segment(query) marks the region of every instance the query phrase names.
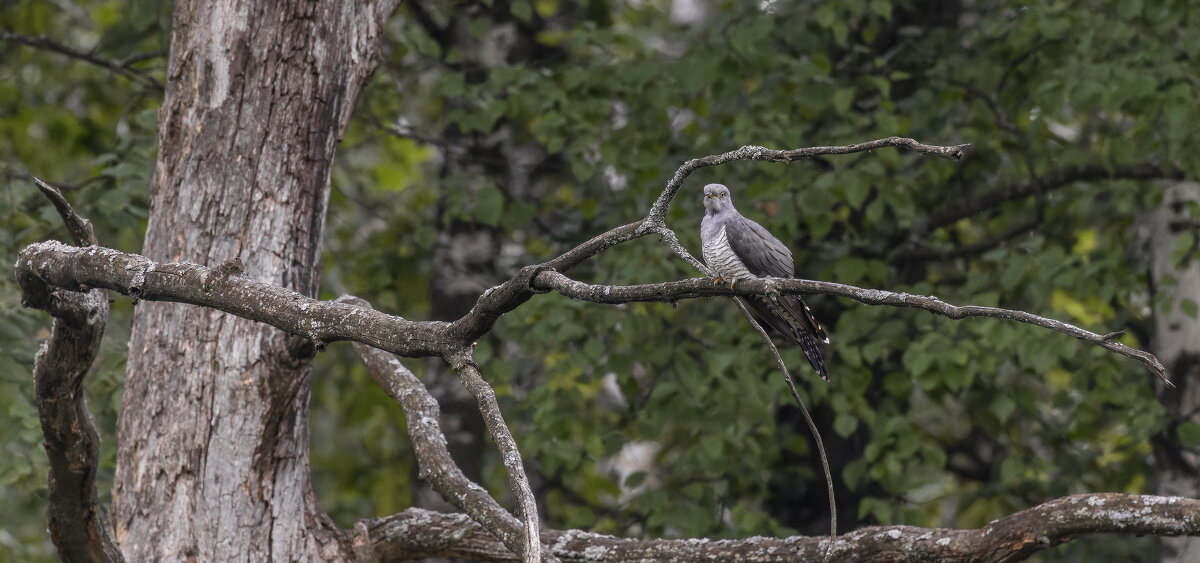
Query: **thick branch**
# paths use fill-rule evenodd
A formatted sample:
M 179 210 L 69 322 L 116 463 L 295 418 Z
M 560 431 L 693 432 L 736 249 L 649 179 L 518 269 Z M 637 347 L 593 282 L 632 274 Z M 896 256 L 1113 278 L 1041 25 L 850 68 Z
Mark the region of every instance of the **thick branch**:
M 1098 334 L 1064 322 L 1021 311 L 1000 308 L 969 305 L 957 306 L 945 302 L 936 297 L 863 288 L 830 282 L 794 279 L 767 278 L 739 281 L 734 291 L 725 285 L 714 285 L 711 279 L 700 278 L 662 283 L 625 286 L 594 285 L 573 280 L 557 272 L 543 270 L 532 280 L 536 289 L 553 290 L 571 298 L 600 303 L 613 304 L 633 302 L 675 302 L 683 299 L 721 295 L 768 295 L 774 292 L 785 293 L 814 293 L 847 297 L 869 305 L 883 305 L 919 308 L 954 319 L 969 317 L 985 317 L 1000 318 L 1035 325 L 1072 336 L 1142 362 L 1157 376 L 1169 385 L 1165 368 L 1154 355 L 1114 341 L 1121 333 Z
M 241 276 L 235 263 L 229 263 L 213 268 L 184 263 L 156 263 L 142 256 L 101 247 L 71 247 L 55 241 L 32 244 L 21 251 L 17 264 L 18 271 L 31 275 L 52 287 L 76 289 L 81 288 L 107 288 L 138 299 L 179 302 L 208 307 L 267 324 L 318 342 L 349 340 L 361 342 L 407 357 L 438 356 L 449 340 L 445 333 L 447 323 L 432 321 L 418 322 L 347 304 L 316 300 L 278 286 L 260 282 Z
M 406 418 L 408 433 L 413 446 L 420 477 L 449 502 L 463 511 L 497 537 L 513 554 L 522 550 L 523 531 L 521 522 L 505 510 L 481 487 L 467 478 L 452 458 L 447 447 L 446 438 L 439 426 L 440 406 L 416 376 L 393 355 L 361 343 L 355 342 L 353 347 L 366 366 L 368 374 L 395 400 L 402 405 Z M 343 297 L 337 301 L 364 307 L 370 307 L 363 299 Z
M 524 302 L 537 291 L 554 290 L 572 298 L 610 304 L 638 301 L 670 302 L 703 296 L 766 294 L 776 291 L 787 293 L 819 293 L 851 298 L 866 304 L 920 308 L 955 319 L 973 316 L 1001 318 L 1036 325 L 1067 334 L 1142 362 L 1168 384 L 1162 364 L 1151 354 L 1114 341 L 1119 333 L 1097 334 L 1063 322 L 1020 311 L 992 307 L 951 305 L 935 297 L 861 288 L 837 283 L 806 280 L 764 279 L 742 281 L 737 292 L 701 279 L 628 286 L 587 285 L 540 266 L 526 267 L 519 276 L 484 294 L 470 314 L 452 324 L 433 321 L 417 322 L 350 305 L 315 300 L 277 286 L 257 282 L 220 267 L 214 269 L 191 264 L 159 264 L 137 255 L 99 247 L 78 248 L 51 241 L 31 245 L 22 250 L 17 268 L 56 288 L 102 287 L 143 299 L 181 302 L 211 307 L 272 325 L 319 342 L 353 340 L 408 357 L 439 355 L 487 332 L 499 316 Z M 612 235 L 589 247 L 598 253 L 619 235 L 632 238 L 633 223 L 605 234 Z
M 40 346 L 34 365 L 36 400 L 49 466 L 48 496 L 49 504 L 49 533 L 63 561 L 92 561 L 103 562 L 124 561 L 109 532 L 110 528 L 99 506 L 94 478 L 99 465 L 99 436 L 85 400 L 83 381 L 97 354 L 109 312 L 106 292 L 102 289 L 80 292 L 51 288 L 29 270 L 18 269 L 17 277 L 22 289 L 23 304 L 45 310 L 55 317 L 50 338 Z M 80 244 L 95 244 L 95 237 L 88 222 L 75 214 L 57 189 L 38 181 L 43 193 L 52 200 L 76 242 Z
M 1035 553 L 1090 533 L 1113 533 L 1167 536 L 1200 536 L 1200 499 L 1115 493 L 1070 495 L 1002 518 L 979 529 L 966 530 L 904 526 L 869 527 L 850 532 L 831 541 L 829 537 L 751 538 L 732 540 L 687 539 L 677 540 L 636 540 L 579 531 L 544 531 L 542 539 L 560 559 L 586 561 L 819 561 L 827 555 L 829 561 L 937 561 L 1006 562 L 1023 560 Z M 514 560 L 514 555 L 482 528 L 464 516 L 410 509 L 398 514 L 367 522 L 365 539 L 382 561 L 443 557 L 494 560 Z

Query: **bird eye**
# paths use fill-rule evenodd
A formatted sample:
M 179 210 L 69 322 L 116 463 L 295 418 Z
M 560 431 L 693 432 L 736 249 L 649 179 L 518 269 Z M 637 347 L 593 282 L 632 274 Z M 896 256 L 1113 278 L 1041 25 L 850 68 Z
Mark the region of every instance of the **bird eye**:
M 722 192 L 720 195 L 721 198 L 723 198 L 727 196 L 727 194 L 726 192 Z

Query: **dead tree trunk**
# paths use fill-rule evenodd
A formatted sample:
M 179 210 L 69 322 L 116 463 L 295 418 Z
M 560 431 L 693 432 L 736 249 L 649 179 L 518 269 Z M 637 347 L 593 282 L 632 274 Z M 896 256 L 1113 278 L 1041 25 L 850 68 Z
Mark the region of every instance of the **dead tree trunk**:
M 1150 217 L 1150 252 L 1152 280 L 1154 285 L 1154 327 L 1153 352 L 1172 374 L 1177 389 L 1159 388 L 1159 398 L 1168 411 L 1167 428 L 1153 439 L 1159 494 L 1200 498 L 1200 457 L 1183 443 L 1180 431 L 1183 426 L 1200 424 L 1200 321 L 1193 310 L 1200 298 L 1200 260 L 1194 254 L 1194 248 L 1181 255 L 1176 248 L 1184 235 L 1193 232 L 1195 219 L 1190 212 L 1190 206 L 1200 202 L 1200 184 L 1180 181 L 1167 188 L 1161 205 Z M 1200 561 L 1200 541 L 1193 537 L 1162 538 L 1164 561 L 1181 562 Z
M 151 193 L 151 211 L 143 253 L 155 259 L 213 264 L 240 259 L 248 277 L 314 296 L 318 286 L 317 266 L 334 150 L 365 81 L 374 67 L 382 24 L 395 8 L 396 0 L 303 3 L 265 2 L 213 3 L 183 0 L 175 4 L 166 96 L 159 114 L 159 149 Z M 120 421 L 113 512 L 117 540 L 128 560 L 252 560 L 349 559 L 349 547 L 316 503 L 309 478 L 306 420 L 310 390 L 309 347 L 276 328 L 199 307 L 143 301 L 135 312 Z

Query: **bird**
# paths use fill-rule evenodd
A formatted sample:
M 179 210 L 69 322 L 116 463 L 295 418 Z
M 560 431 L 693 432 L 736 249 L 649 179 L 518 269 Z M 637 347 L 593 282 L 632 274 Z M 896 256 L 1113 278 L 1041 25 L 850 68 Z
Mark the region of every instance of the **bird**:
M 762 277 L 792 278 L 794 274 L 793 256 L 789 248 L 758 223 L 741 215 L 734 206 L 730 190 L 726 185 L 713 183 L 704 186 L 704 203 L 705 211 L 700 230 L 704 261 L 713 274 L 716 284 L 725 279 L 733 286 L 740 280 Z M 830 380 L 818 342 L 829 343 L 829 338 L 800 295 L 778 295 L 776 306 L 772 306 L 764 296 L 751 297 L 748 301 L 755 314 L 786 339 L 798 345 L 817 374 L 825 381 Z

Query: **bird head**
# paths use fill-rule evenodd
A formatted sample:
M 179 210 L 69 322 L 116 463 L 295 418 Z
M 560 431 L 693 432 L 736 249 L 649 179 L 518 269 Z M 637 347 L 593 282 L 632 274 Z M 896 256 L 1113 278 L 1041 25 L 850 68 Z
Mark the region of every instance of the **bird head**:
M 704 187 L 704 204 L 707 214 L 714 214 L 724 210 L 733 210 L 733 205 L 730 191 L 724 184 L 709 184 Z

